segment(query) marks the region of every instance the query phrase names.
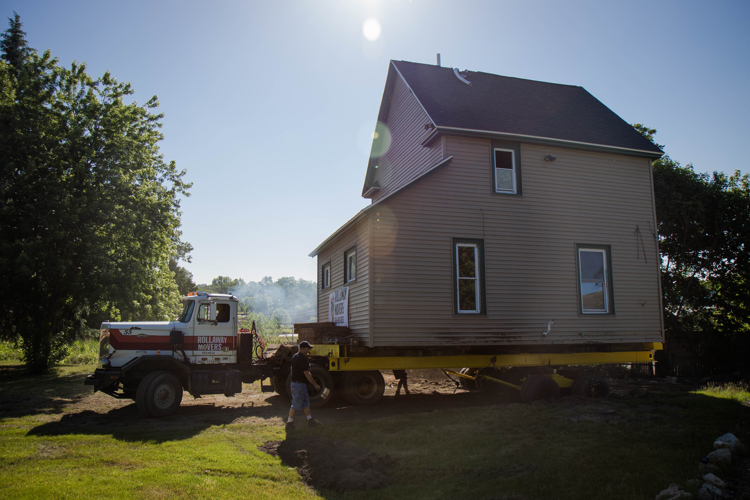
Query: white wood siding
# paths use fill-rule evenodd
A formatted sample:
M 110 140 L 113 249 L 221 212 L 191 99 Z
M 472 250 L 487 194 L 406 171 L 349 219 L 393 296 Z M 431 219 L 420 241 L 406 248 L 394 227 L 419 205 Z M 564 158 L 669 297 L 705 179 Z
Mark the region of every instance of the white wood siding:
M 567 343 L 608 342 L 649 342 L 662 340 L 658 258 L 652 197 L 650 161 L 644 159 L 534 145 L 521 144 L 522 196 L 492 194 L 491 145 L 489 140 L 449 137 L 444 141 L 445 155 L 454 155 L 453 163 L 407 189 L 373 213 L 373 337 L 375 346 Z M 454 315 L 452 244 L 453 237 L 484 239 L 487 316 Z M 576 244 L 611 245 L 615 315 L 581 315 L 579 311 Z M 550 335 L 543 337 L 548 321 L 555 320 Z M 548 154 L 558 158 L 553 163 L 542 160 Z
M 318 254 L 318 321 L 323 322 L 328 321 L 329 296 L 331 292 L 343 286 L 349 286 L 349 326 L 352 332 L 358 334 L 363 340 L 368 337 L 370 320 L 369 291 L 370 269 L 368 219 L 366 217 L 348 230 Z M 352 283 L 344 284 L 344 255 L 349 249 L 356 247 L 356 280 Z M 322 280 L 320 279 L 322 266 L 330 262 L 331 268 L 331 288 L 321 289 Z
M 437 140 L 432 146 L 425 148 L 420 145 L 434 130 L 423 128 L 430 120 L 400 76 L 396 76 L 392 97 L 385 124 L 390 132 L 392 138 L 390 147 L 385 155 L 378 159 L 374 180 L 381 187 L 372 197 L 373 202 L 376 202 L 419 176 L 427 169 L 443 158 L 442 143 Z

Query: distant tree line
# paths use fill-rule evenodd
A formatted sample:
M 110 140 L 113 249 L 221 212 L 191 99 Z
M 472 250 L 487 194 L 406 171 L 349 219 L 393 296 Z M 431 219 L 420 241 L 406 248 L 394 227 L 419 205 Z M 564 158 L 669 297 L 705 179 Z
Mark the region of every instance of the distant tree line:
M 246 282 L 241 279 L 235 279 L 225 276 L 220 276 L 213 279 L 211 284 L 203 284 L 197 285 L 197 290 L 218 293 L 231 293 L 240 299 L 239 307 L 242 320 L 246 323 L 256 322 L 256 326 L 267 333 L 277 333 L 286 327 L 290 327 L 293 323 L 308 322 L 314 319 L 317 307 L 316 282 L 292 277 L 282 277 L 275 281 L 270 277 L 265 277 L 258 282 Z
M 731 176 L 717 171 L 710 175 L 696 173 L 691 164 L 684 166 L 666 155 L 653 163 L 653 172 L 659 245 L 661 254 L 665 336 L 665 351 L 660 353 L 658 367 L 665 372 L 681 375 L 699 375 L 750 369 L 750 361 L 747 355 L 750 350 L 750 176 L 736 171 Z M 635 128 L 652 141 L 657 130 L 635 123 Z

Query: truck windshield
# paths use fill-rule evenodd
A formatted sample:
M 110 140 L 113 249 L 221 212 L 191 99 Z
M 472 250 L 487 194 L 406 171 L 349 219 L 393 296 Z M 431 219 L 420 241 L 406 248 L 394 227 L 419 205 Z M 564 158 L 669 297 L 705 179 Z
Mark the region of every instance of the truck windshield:
M 185 323 L 189 322 L 192 316 L 193 311 L 195 303 L 193 300 L 189 300 L 183 303 L 183 309 L 180 315 L 177 320 L 179 322 Z

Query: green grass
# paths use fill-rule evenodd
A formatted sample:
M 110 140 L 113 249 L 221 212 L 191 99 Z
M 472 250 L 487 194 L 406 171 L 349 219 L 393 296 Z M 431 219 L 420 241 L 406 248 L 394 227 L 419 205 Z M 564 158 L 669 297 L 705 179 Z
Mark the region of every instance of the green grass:
M 61 364 L 96 364 L 98 360 L 99 341 L 95 338 L 74 341 L 68 348 L 66 356 L 61 362 Z M 2 364 L 22 363 L 23 353 L 21 348 L 12 342 L 0 342 L 0 362 L 6 362 Z
M 20 348 L 13 343 L 5 341 L 0 341 L 0 361 L 11 362 L 15 362 L 19 361 L 22 357 L 22 352 Z
M 53 374 L 39 377 L 24 376 L 21 367 L 0 367 L 0 485 L 5 499 L 24 498 L 187 498 L 191 499 L 246 498 L 320 498 L 309 488 L 303 484 L 295 470 L 291 470 L 279 460 L 256 449 L 267 440 L 283 440 L 284 433 L 278 418 L 241 423 L 233 423 L 220 416 L 215 424 L 211 415 L 188 421 L 184 411 L 166 419 L 140 419 L 131 405 L 98 414 L 90 407 L 91 389 L 82 384 L 85 373 L 92 370 L 93 366 L 61 366 Z
M 81 383 L 89 365 L 68 365 L 43 376 L 26 376 L 20 367 L 0 366 L 0 485 L 4 498 L 197 498 L 458 499 L 650 499 L 673 482 L 681 484 L 696 475 L 698 459 L 710 451 L 714 439 L 730 431 L 747 443 L 750 409 L 739 403 L 747 394 L 747 386 L 704 388 L 696 392 L 676 391 L 585 402 L 566 400 L 553 404 L 505 404 L 391 416 L 379 419 L 349 419 L 347 408 L 313 411 L 328 425 L 298 431 L 298 436 L 320 435 L 394 458 L 393 484 L 384 490 L 338 492 L 316 491 L 305 485 L 294 469 L 256 448 L 268 440 L 284 440 L 284 431 L 276 408 L 264 413 L 257 408 L 214 409 L 210 404 L 182 408 L 176 415 L 163 419 L 139 419 L 135 408 L 102 395 L 91 396 L 91 389 Z
M 343 495 L 331 494 L 329 498 L 379 499 L 384 498 L 435 499 L 469 498 L 483 499 L 651 499 L 672 482 L 683 484 L 696 475 L 699 458 L 710 451 L 712 442 L 727 431 L 747 439 L 748 412 L 734 402 L 685 394 L 676 397 L 666 395 L 606 404 L 606 411 L 600 404 L 506 405 L 392 418 L 367 423 L 353 422 L 322 428 L 320 432 L 381 454 L 387 454 L 398 461 L 395 484 L 386 490 Z
M 696 393 L 712 397 L 732 400 L 746 405 L 750 405 L 750 386 L 746 383 L 743 382 L 739 383 L 732 383 L 718 384 L 710 383 L 700 388 Z

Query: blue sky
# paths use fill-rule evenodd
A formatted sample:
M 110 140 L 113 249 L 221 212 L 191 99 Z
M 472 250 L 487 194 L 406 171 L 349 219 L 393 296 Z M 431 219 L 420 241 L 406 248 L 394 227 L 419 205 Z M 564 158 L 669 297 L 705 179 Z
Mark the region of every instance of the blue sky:
M 184 240 L 193 244 L 192 263 L 184 264 L 201 284 L 221 274 L 256 282 L 265 276 L 316 279 L 316 262 L 306 255 L 369 202 L 360 195 L 389 60 L 394 59 L 434 64 L 439 51 L 443 66 L 582 86 L 629 123 L 640 122 L 658 130 L 656 138 L 674 160 L 693 164 L 698 172 L 750 170 L 743 148 L 750 134 L 750 29 L 750 2 L 644 1 L 390 1 L 384 0 L 256 1 L 70 1 L 0 0 L 2 18 L 19 12 L 30 45 L 41 52 L 48 49 L 66 66 L 74 60 L 86 63 L 90 74 L 98 77 L 108 69 L 118 80 L 132 83 L 138 103 L 158 94 L 164 115 L 162 154 L 186 170 L 192 196 L 182 201 Z M 368 19 L 376 19 L 382 30 L 377 40 L 366 39 L 362 28 Z

